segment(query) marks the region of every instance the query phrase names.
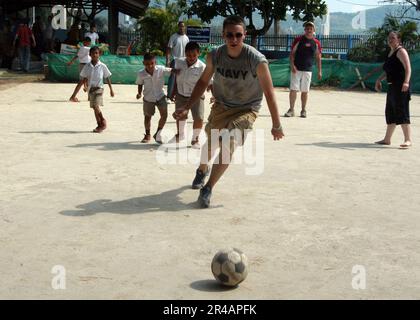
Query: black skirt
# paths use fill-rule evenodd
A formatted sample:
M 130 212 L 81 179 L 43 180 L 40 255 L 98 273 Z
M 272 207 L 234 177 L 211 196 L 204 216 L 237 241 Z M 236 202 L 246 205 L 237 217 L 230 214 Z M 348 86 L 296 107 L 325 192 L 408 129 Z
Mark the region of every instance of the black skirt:
M 401 91 L 402 87 L 402 84 L 389 84 L 387 95 L 386 106 L 385 111 L 386 123 L 399 125 L 404 124 L 410 124 L 409 101 L 411 100 L 411 96 L 410 91 L 404 92 Z

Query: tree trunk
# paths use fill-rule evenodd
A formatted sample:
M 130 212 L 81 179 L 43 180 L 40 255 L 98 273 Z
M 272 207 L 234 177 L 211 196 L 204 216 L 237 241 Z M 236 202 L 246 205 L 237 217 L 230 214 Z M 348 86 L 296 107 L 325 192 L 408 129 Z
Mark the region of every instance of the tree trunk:
M 253 33 L 251 35 L 251 45 L 255 48 L 257 48 L 257 34 Z
M 280 20 L 275 19 L 274 24 L 274 34 L 276 37 L 280 35 Z

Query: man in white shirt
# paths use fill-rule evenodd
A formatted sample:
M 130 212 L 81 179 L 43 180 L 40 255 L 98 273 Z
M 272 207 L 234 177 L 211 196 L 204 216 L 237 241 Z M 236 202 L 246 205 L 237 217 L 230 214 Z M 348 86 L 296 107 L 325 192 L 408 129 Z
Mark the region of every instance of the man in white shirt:
M 91 40 L 92 47 L 99 44 L 99 36 L 97 32 L 96 31 L 96 26 L 93 22 L 90 26 L 90 31 L 85 33 L 85 37 L 89 37 Z
M 151 119 L 155 112 L 155 107 L 157 107 L 160 114 L 160 118 L 157 130 L 153 137 L 157 143 L 162 144 L 160 133 L 166 123 L 167 117 L 167 104 L 163 88 L 164 86 L 165 75 L 169 75 L 173 69 L 162 66 L 157 66 L 155 56 L 149 53 L 144 54 L 143 63 L 145 68 L 139 71 L 136 82 L 138 86 L 138 92 L 136 98 L 139 99 L 141 98 L 144 86 L 143 106 L 145 133 L 142 143 L 148 143 L 151 139 L 150 128 L 151 130 Z
M 185 48 L 186 57 L 184 58 L 175 59 L 175 68 L 178 72 L 176 76 L 176 94 L 175 107 L 176 109 L 183 108 L 188 101 L 197 82 L 200 78 L 206 66 L 206 64 L 199 60 L 200 50 L 198 43 L 194 42 L 188 42 Z M 193 121 L 193 135 L 191 143 L 192 147 L 198 149 L 200 148 L 199 141 L 199 136 L 203 126 L 204 114 L 204 94 L 199 100 L 192 105 L 191 110 Z M 177 120 L 177 128 L 178 130 L 176 138 L 177 142 L 184 139 L 184 134 L 185 120 L 181 121 Z
M 174 59 L 185 58 L 185 47 L 189 40 L 188 36 L 186 34 L 186 28 L 184 22 L 180 21 L 178 24 L 178 32 L 171 35 L 171 36 L 168 42 L 166 53 L 166 66 L 169 67 L 174 68 Z M 167 97 L 173 100 L 174 96 L 174 83 L 175 79 L 174 76 L 171 76 L 168 81 Z M 172 55 L 172 60 L 170 59 Z
M 104 79 L 105 78 L 110 89 L 110 93 L 111 97 L 114 97 L 114 92 L 112 88 L 110 77 L 112 75 L 107 66 L 99 60 L 100 52 L 98 47 L 95 46 L 90 49 L 91 62 L 85 65 L 80 74 L 81 78 L 70 99 L 71 100 L 75 98 L 82 85 L 87 81 L 89 95 L 90 107 L 94 110 L 97 126 L 92 132 L 99 133 L 106 129 L 107 124 L 100 109 L 103 104 Z

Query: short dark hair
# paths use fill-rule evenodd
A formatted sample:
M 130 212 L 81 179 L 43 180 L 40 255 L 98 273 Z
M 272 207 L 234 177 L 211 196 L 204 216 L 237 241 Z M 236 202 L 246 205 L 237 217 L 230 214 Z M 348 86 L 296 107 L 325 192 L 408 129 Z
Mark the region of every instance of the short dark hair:
M 89 54 L 92 54 L 94 51 L 99 50 L 97 51 L 101 52 L 99 47 L 98 46 L 94 46 L 90 48 Z
M 246 26 L 243 18 L 239 16 L 234 15 L 227 17 L 224 19 L 223 26 L 223 32 L 227 26 L 230 25 L 242 25 L 244 29 L 245 30 L 246 30 Z
M 185 24 L 185 22 L 183 21 L 179 21 L 178 23 L 178 27 L 180 24 Z
M 85 37 L 84 40 L 84 42 L 91 42 L 91 38 L 89 37 Z
M 151 53 L 147 52 L 147 54 L 146 52 L 143 58 L 143 61 L 149 61 L 155 59 L 155 55 Z
M 199 53 L 200 51 L 200 47 L 198 43 L 194 41 L 191 41 L 187 43 L 185 47 L 185 52 L 190 51 L 192 51 L 197 50 Z

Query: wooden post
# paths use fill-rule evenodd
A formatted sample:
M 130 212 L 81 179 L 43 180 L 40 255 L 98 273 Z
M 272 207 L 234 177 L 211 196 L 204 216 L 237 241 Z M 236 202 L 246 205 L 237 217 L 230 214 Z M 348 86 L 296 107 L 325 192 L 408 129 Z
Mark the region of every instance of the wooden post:
M 109 38 L 110 52 L 114 54 L 116 52 L 118 45 L 118 10 L 116 4 L 115 6 L 115 1 L 110 0 L 109 2 L 108 13 L 108 26 Z

